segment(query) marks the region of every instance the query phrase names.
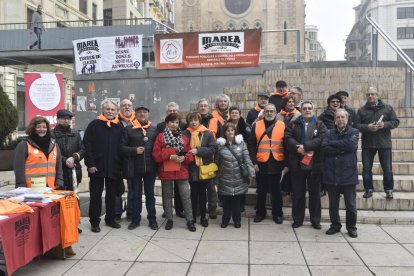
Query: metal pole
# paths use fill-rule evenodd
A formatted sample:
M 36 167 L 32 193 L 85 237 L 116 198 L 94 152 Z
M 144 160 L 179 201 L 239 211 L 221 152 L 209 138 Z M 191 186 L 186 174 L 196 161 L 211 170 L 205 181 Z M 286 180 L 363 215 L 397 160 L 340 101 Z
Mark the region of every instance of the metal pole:
M 296 32 L 297 36 L 296 41 L 296 53 L 297 57 L 296 61 L 299 62 L 300 62 L 300 32 L 298 29 Z
M 405 70 L 405 107 L 407 108 L 411 107 L 411 103 L 412 97 L 411 93 L 412 89 L 412 71 L 406 63 Z
M 378 63 L 378 34 L 374 28 L 372 26 L 372 65 L 373 67 L 377 67 Z

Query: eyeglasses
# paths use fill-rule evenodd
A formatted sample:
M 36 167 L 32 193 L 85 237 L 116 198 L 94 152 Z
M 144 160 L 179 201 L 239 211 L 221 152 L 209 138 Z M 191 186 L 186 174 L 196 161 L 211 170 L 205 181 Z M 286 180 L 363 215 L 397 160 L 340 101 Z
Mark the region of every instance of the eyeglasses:
M 340 103 L 340 101 L 334 100 L 332 101 L 329 102 L 331 103 Z
M 273 110 L 264 110 L 264 113 L 275 113 L 275 111 Z
M 369 96 L 376 95 L 376 93 L 366 93 L 366 96 Z
M 124 104 L 121 106 L 126 107 L 132 107 L 132 105 L 130 104 Z
M 302 110 L 313 110 L 313 108 L 311 107 L 302 107 Z

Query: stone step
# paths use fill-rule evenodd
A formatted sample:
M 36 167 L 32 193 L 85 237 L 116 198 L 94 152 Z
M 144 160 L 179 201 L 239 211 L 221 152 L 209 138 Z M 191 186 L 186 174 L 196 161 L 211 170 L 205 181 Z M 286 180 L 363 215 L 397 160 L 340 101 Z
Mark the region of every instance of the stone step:
M 410 149 L 406 149 L 408 150 L 393 150 L 392 153 L 392 158 L 393 162 L 414 162 L 414 150 Z M 357 153 L 358 161 L 362 161 L 362 151 L 361 149 L 357 151 Z M 379 162 L 379 158 L 377 153 L 374 158 L 375 163 L 376 162 Z
M 397 192 L 414 192 L 414 176 L 410 175 L 394 175 L 394 191 Z M 382 175 L 373 175 L 373 181 L 374 191 L 377 192 L 382 192 L 384 191 L 383 186 L 383 179 Z M 364 191 L 363 183 L 361 174 L 360 176 L 359 174 L 359 185 L 357 186 L 357 190 L 360 191 Z
M 398 150 L 414 150 L 414 139 L 408 138 L 393 138 L 392 141 L 392 147 L 393 151 Z M 361 139 L 360 139 L 358 144 L 358 148 L 361 149 Z
M 410 162 L 393 162 L 392 167 L 394 175 L 413 175 L 414 173 L 414 163 Z M 382 175 L 382 171 L 379 162 L 374 162 L 372 171 L 374 175 Z M 358 169 L 360 175 L 362 172 L 362 163 L 358 161 Z

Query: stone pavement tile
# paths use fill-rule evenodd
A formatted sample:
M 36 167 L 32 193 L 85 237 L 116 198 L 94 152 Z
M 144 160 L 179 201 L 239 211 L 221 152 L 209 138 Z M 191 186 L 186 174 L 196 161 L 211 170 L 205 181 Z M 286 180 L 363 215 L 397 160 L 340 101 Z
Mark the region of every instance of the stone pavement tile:
M 104 275 L 119 276 L 124 275 L 132 265 L 132 262 L 127 262 L 105 261 L 93 261 L 81 260 L 66 273 L 65 276 L 71 276 L 88 275 L 101 276 L 99 275 L 106 276 Z
M 193 262 L 199 263 L 234 264 L 248 264 L 248 241 L 206 241 L 202 240 L 199 245 L 194 258 Z
M 177 218 L 176 220 L 174 217 L 173 224 L 173 228 L 170 230 L 165 230 L 165 223 L 164 221 L 162 225 L 160 225 L 159 229 L 153 237 L 156 238 L 162 238 L 179 239 L 196 240 L 200 240 L 201 237 L 204 230 L 204 227 L 200 226 L 201 225 L 196 225 L 196 232 L 190 232 L 187 228 L 185 219 Z
M 315 229 L 311 226 L 304 225 L 299 228 L 294 229 L 295 232 L 300 243 L 301 242 L 324 242 L 345 243 L 346 241 L 347 240 L 343 237 L 342 233 L 337 233 L 333 235 L 326 235 L 326 231 L 329 229 L 329 225 L 324 224 L 323 226 L 322 224 L 322 229 L 318 230 Z
M 106 236 L 100 241 L 85 255 L 84 260 L 100 260 L 123 261 L 134 261 L 138 256 L 146 245 L 147 241 L 141 238 L 130 235 L 128 236 Z
M 72 259 L 82 259 L 99 241 L 103 238 L 102 236 L 92 235 L 85 235 L 81 234 L 79 237 L 79 242 L 71 246 L 76 254 Z
M 414 243 L 414 226 L 381 226 L 384 230 L 400 243 Z
M 332 266 L 341 265 L 363 265 L 361 260 L 352 248 L 348 243 L 333 243 L 311 242 L 301 242 L 300 245 L 308 265 L 328 265 Z
M 414 266 L 414 256 L 409 253 L 405 248 L 398 244 L 376 244 L 372 243 L 368 244 L 358 243 L 353 243 L 352 246 L 358 254 L 364 261 L 368 266 Z
M 229 241 L 234 240 L 239 240 L 246 241 L 248 240 L 249 230 L 249 226 L 246 220 L 246 223 L 242 223 L 242 224 L 241 228 L 237 229 L 231 224 L 229 224 L 227 228 L 224 229 L 220 227 L 220 224 L 213 224 L 211 222 L 207 228 L 206 227 L 202 236 L 202 240 L 225 240 Z
M 309 271 L 307 267 L 308 266 L 288 265 L 251 265 L 251 271 L 250 275 L 253 276 L 283 276 L 287 275 L 292 276 L 305 276 L 310 275 Z
M 222 216 L 218 214 L 217 219 L 208 219 L 210 225 L 211 224 L 218 224 L 220 225 L 222 221 Z M 248 217 L 244 217 L 242 213 L 241 222 L 242 227 L 244 223 L 246 225 L 247 225 L 249 221 L 249 219 Z M 198 216 L 196 226 L 199 225 L 200 219 Z M 233 226 L 234 225 L 232 220 L 230 220 L 229 226 Z M 251 221 L 253 221 L 252 219 Z
M 108 232 L 107 236 L 136 236 L 148 241 L 149 240 L 156 234 L 156 231 L 149 228 L 147 224 L 140 224 L 140 226 L 133 230 L 128 230 L 127 226 L 131 223 L 125 221 L 126 223 L 121 222 L 121 228 L 119 229 L 113 229 L 109 232 Z
M 153 238 L 145 247 L 139 256 L 137 261 L 171 262 L 191 262 L 199 242 L 195 240 L 173 239 L 159 238 Z
M 203 275 L 225 276 L 232 275 L 243 276 L 247 276 L 248 274 L 248 265 L 224 264 L 226 265 L 220 264 L 207 264 L 193 263 L 190 267 L 190 269 L 188 275 L 198 276 Z
M 152 276 L 162 276 L 166 275 L 171 276 L 179 276 L 186 275 L 189 267 L 190 263 L 177 263 L 155 262 L 135 262 L 126 275 L 127 276 L 145 275 Z
M 362 265 L 363 266 L 309 266 L 310 269 L 313 276 L 323 276 L 327 275 L 334 276 L 353 275 L 364 276 L 372 275 L 372 274 L 367 267 Z
M 250 241 L 250 264 L 268 264 L 270 265 L 275 264 L 300 265 L 305 265 L 305 261 L 303 255 L 297 242 L 260 242 Z
M 404 247 L 414 255 L 414 244 L 402 244 L 403 248 Z M 414 267 L 414 264 L 413 265 Z
M 12 274 L 15 276 L 25 276 L 29 275 L 38 276 L 49 276 L 62 275 L 72 267 L 76 264 L 77 260 L 65 260 L 53 259 L 39 258 L 41 259 L 36 259 L 31 262 L 25 266 L 22 267 Z
M 406 276 L 410 276 L 414 275 L 414 266 L 410 267 L 383 267 L 371 266 L 370 268 L 373 273 L 376 273 L 373 275 L 380 276 L 387 276 L 391 275 Z
M 358 226 L 357 224 L 358 232 L 358 236 L 357 238 L 353 238 L 349 237 L 347 233 L 344 233 L 345 238 L 349 241 L 347 242 L 356 243 L 396 243 L 396 241 L 389 236 L 380 226 L 376 225 L 369 225 L 359 224 Z
M 289 224 L 281 224 L 283 225 L 274 224 L 270 225 L 266 224 L 250 224 L 250 240 L 253 241 L 297 241 L 297 239 L 292 228 Z

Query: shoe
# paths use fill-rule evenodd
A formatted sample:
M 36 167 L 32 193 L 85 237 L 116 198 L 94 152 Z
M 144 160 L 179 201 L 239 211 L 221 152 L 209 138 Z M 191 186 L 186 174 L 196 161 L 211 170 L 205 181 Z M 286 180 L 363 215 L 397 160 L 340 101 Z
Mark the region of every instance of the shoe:
M 357 231 L 355 230 L 348 230 L 348 235 L 352 238 L 357 238 L 358 236 Z
M 190 221 L 187 222 L 187 227 L 189 231 L 194 232 L 196 231 L 196 227 L 193 225 L 195 224 Z
M 105 224 L 110 227 L 117 229 L 121 228 L 121 225 L 118 223 L 114 221 L 110 222 L 106 222 Z
M 173 227 L 173 221 L 172 219 L 168 219 L 165 225 L 165 230 L 171 230 Z
M 385 192 L 386 194 L 386 199 L 393 199 L 393 191 L 387 191 Z
M 127 214 L 127 221 L 130 222 L 132 221 L 132 216 L 128 216 Z
M 240 208 L 240 212 L 245 212 L 245 206 L 241 206 Z
M 368 191 L 367 189 L 363 195 L 363 198 L 368 198 L 372 197 L 373 193 L 373 191 L 369 189 Z
M 200 224 L 204 227 L 208 227 L 208 221 L 205 217 L 200 219 Z
M 302 223 L 301 223 L 296 222 L 292 223 L 292 228 L 298 228 L 302 226 Z
M 217 219 L 217 215 L 214 211 L 214 213 L 210 213 L 209 215 L 209 219 Z
M 164 212 L 163 211 L 162 218 L 166 218 L 166 213 Z
M 228 226 L 229 222 L 222 222 L 221 224 L 221 228 L 226 228 Z
M 283 217 L 276 217 L 275 219 L 274 217 L 274 222 L 277 224 L 282 224 L 283 222 Z
M 30 50 L 34 48 L 33 47 L 31 44 L 29 47 Z
M 335 228 L 331 227 L 326 231 L 327 236 L 328 235 L 332 235 L 337 233 L 341 231 Z
M 101 230 L 99 226 L 100 225 L 91 225 L 91 231 L 95 233 L 99 233 Z
M 128 230 L 133 230 L 137 228 L 139 225 L 140 227 L 140 223 L 132 222 L 128 225 Z
M 116 215 L 114 221 L 118 223 L 121 222 L 121 215 Z
M 241 223 L 239 222 L 234 222 L 234 227 L 236 228 L 240 228 L 241 227 Z
M 312 224 L 312 227 L 317 230 L 320 230 L 322 228 L 320 224 Z
M 180 217 L 181 218 L 185 218 L 185 216 L 184 211 L 179 212 L 181 211 L 177 212 L 176 211 L 176 216 Z
M 156 221 L 152 221 L 150 222 L 149 223 L 149 227 L 153 230 L 158 230 L 158 225 Z
M 260 221 L 264 220 L 265 217 L 258 216 L 256 215 L 254 219 L 254 222 L 257 223 L 262 222 Z
M 67 258 L 71 258 L 75 256 L 76 254 L 73 250 L 71 246 L 67 247 L 64 250 L 66 259 Z
M 82 233 L 82 229 L 78 228 L 78 234 L 81 234 Z

